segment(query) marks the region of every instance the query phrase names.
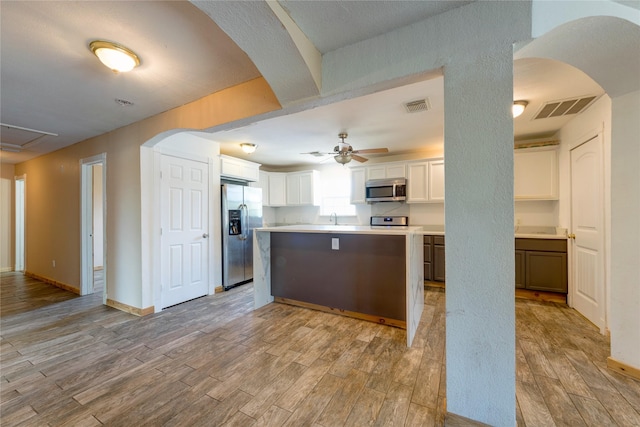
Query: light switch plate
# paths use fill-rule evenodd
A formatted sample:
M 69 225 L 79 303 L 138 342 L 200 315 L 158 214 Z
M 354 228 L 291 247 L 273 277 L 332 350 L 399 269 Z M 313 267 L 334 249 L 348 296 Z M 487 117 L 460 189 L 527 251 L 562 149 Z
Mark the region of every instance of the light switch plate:
M 339 238 L 332 238 L 332 250 L 339 250 Z

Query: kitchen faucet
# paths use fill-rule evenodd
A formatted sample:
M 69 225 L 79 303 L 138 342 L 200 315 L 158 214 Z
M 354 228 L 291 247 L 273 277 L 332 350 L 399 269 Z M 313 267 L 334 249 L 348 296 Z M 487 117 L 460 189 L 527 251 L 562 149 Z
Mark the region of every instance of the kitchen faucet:
M 333 217 L 334 223 L 334 225 L 338 225 L 338 218 L 336 213 L 335 212 L 330 215 L 330 222 Z

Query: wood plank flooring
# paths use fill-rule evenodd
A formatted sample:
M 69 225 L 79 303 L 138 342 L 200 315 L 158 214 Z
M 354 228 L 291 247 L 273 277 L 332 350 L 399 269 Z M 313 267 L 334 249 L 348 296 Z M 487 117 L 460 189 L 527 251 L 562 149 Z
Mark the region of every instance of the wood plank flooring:
M 101 305 L 101 293 L 81 297 L 15 273 L 2 273 L 0 291 L 1 338 L 0 343 L 0 422 L 1 426 L 134 426 L 443 426 L 445 415 L 445 329 L 444 289 L 428 288 L 425 294 L 425 310 L 413 347 L 405 348 L 405 330 L 288 305 L 272 304 L 254 311 L 251 284 L 192 301 L 141 318 Z M 517 422 L 519 426 L 640 426 L 640 382 L 606 369 L 609 341 L 576 312 L 561 304 L 517 300 Z M 457 420 L 450 425 L 465 425 Z

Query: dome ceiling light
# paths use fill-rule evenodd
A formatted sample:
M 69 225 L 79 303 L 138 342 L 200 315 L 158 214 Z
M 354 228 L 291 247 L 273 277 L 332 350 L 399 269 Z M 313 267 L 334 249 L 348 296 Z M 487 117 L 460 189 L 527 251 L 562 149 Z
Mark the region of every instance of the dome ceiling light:
M 133 51 L 119 44 L 102 40 L 94 40 L 88 45 L 93 54 L 106 66 L 114 72 L 127 72 L 132 70 L 136 67 L 140 65 L 140 59 Z
M 512 110 L 513 118 L 515 118 L 521 115 L 524 111 L 529 102 L 521 100 L 519 101 L 514 101 L 513 105 L 512 106 Z
M 257 146 L 256 144 L 246 143 L 242 143 L 241 145 L 240 143 L 241 148 L 245 153 L 250 154 L 256 151 Z

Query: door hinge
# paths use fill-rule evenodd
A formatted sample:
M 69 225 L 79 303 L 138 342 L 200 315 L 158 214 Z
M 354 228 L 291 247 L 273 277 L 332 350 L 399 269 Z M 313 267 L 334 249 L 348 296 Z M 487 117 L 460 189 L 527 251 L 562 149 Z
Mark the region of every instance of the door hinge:
M 164 234 L 163 233 L 163 230 L 161 226 L 160 231 L 160 235 Z

